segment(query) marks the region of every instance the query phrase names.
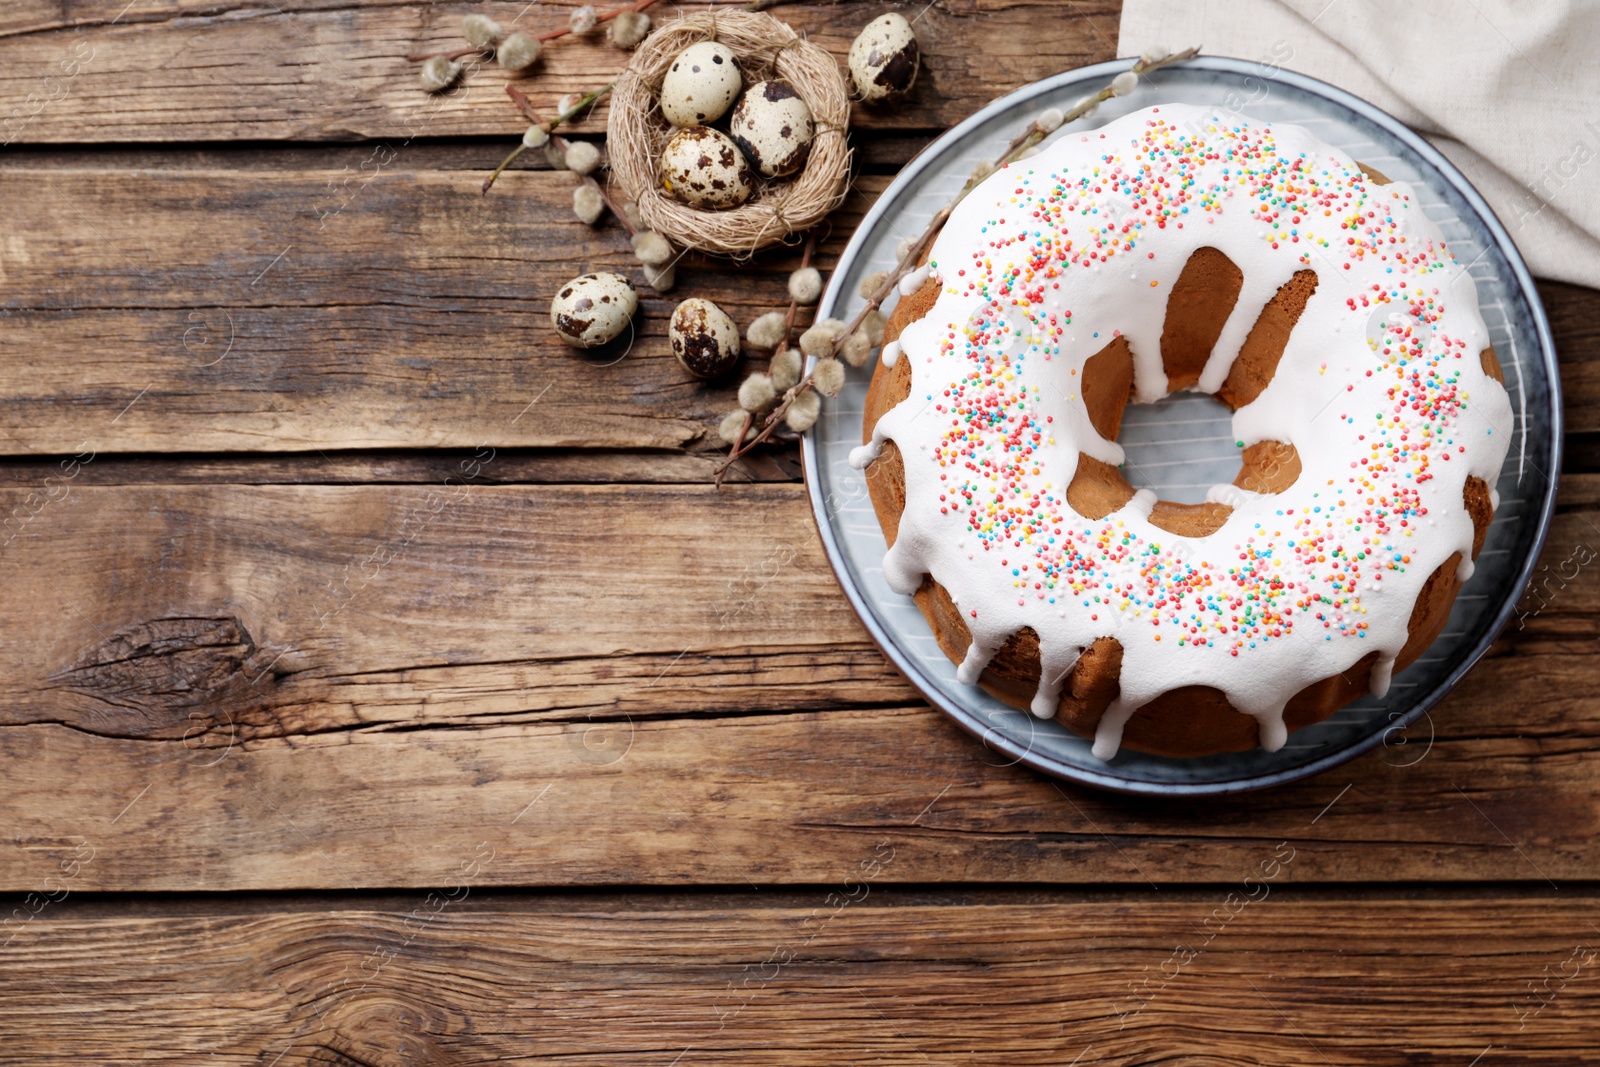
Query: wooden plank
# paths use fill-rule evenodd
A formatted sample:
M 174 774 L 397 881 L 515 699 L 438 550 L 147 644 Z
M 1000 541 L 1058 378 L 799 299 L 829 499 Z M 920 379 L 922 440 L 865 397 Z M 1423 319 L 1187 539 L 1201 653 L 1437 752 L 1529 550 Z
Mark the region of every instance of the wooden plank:
M 0 889 L 31 891 L 84 841 L 100 852 L 76 883 L 84 890 L 221 890 L 422 885 L 484 826 L 538 806 L 485 879 L 499 885 L 767 884 L 825 881 L 868 840 L 887 835 L 899 851 L 893 881 L 1138 884 L 1231 880 L 1263 841 L 1292 840 L 1302 851 L 1294 881 L 1594 879 L 1600 870 L 1600 801 L 1595 792 L 1600 710 L 1592 685 L 1600 595 L 1590 565 L 1547 586 L 1525 620 L 1413 737 L 1324 776 L 1262 796 L 1173 805 L 1067 789 L 1004 762 L 925 705 L 870 645 L 823 562 L 800 486 L 611 486 L 78 486 L 67 480 L 50 491 L 0 490 L 7 591 L 0 604 L 0 758 L 6 767 Z M 1600 477 L 1574 476 L 1545 561 L 1559 575 L 1579 544 L 1595 544 Z
M 1554 282 L 1540 281 L 1538 288 L 1550 322 L 1558 358 L 1563 393 L 1565 426 L 1568 434 L 1587 433 L 1592 434 L 1600 430 L 1600 291 Z
M 8 229 L 0 243 L 0 393 L 9 399 L 0 423 L 0 454 L 72 455 L 87 443 L 99 452 L 324 452 L 360 448 L 642 448 L 715 452 L 715 422 L 733 406 L 733 383 L 693 383 L 669 352 L 664 325 L 678 298 L 690 292 L 719 301 L 741 324 L 779 305 L 794 251 L 769 252 L 744 269 L 691 256 L 679 267 L 680 291 L 662 296 L 646 288 L 633 351 L 614 367 L 589 366 L 554 337 L 547 320 L 548 295 L 580 269 L 618 269 L 640 279 L 623 231 L 613 222 L 593 231 L 570 216 L 570 177 L 543 171 L 515 173 L 487 199 L 462 172 L 396 169 L 363 180 L 357 170 L 137 170 L 0 167 L 0 201 L 8 204 Z M 1600 293 L 1552 283 L 1544 287 L 1558 339 L 1571 429 L 1600 432 Z M 818 262 L 830 268 L 861 215 L 890 179 L 864 175 L 823 243 Z
M 403 56 L 462 47 L 459 5 L 393 5 L 377 0 L 288 0 L 262 8 L 187 0 L 92 0 L 65 8 L 46 0 L 28 0 L 0 11 L 0 143 L 250 140 L 402 140 L 469 134 L 517 134 L 525 124 L 505 99 L 506 76 L 492 65 L 469 75 L 461 89 L 431 98 L 418 89 L 416 65 Z M 956 123 L 1000 95 L 1053 73 L 1112 57 L 1120 4 L 1108 2 L 1059 5 L 1041 0 L 945 0 L 922 9 L 916 24 L 925 59 L 913 96 L 897 107 L 855 107 L 851 123 L 862 130 L 942 128 Z M 613 80 L 628 58 L 596 36 L 555 41 L 520 86 L 546 110 L 564 93 L 594 89 Z M 879 4 L 785 4 L 777 15 L 842 60 L 855 36 L 879 11 Z M 472 8 L 528 27 L 536 32 L 562 25 L 572 5 L 529 6 L 520 2 L 487 2 Z M 602 105 L 579 130 L 603 131 L 607 111 Z M 657 19 L 706 6 L 661 7 Z
M 274 171 L 359 171 L 363 162 L 372 171 L 374 144 L 363 142 L 222 142 L 35 145 L 13 144 L 0 154 L 0 170 L 13 167 L 68 169 L 211 171 L 217 170 Z M 403 146 L 404 166 L 417 171 L 475 171 L 480 180 L 502 162 L 512 144 L 506 135 L 427 138 Z M 857 173 L 878 174 L 895 172 L 929 144 L 943 130 L 925 129 L 900 131 L 876 130 L 853 145 L 852 167 Z M 543 153 L 524 153 L 512 166 L 512 170 L 551 169 Z M 599 142 L 601 133 L 574 133 L 577 138 Z
M 13 1062 L 338 1064 L 443 1063 L 590 1064 L 1019 1064 L 1206 1062 L 1272 1065 L 1569 1064 L 1588 1057 L 1600 1015 L 1593 894 L 1421 899 L 1390 893 L 1345 900 L 1306 898 L 1281 887 L 1300 860 L 1290 845 L 1262 841 L 1231 883 L 1173 899 L 1076 900 L 1053 895 L 1029 901 L 978 892 L 976 904 L 902 902 L 877 882 L 902 861 L 890 841 L 870 838 L 816 890 L 769 903 L 750 896 L 713 904 L 513 898 L 479 892 L 504 850 L 488 827 L 431 872 L 439 889 L 386 903 L 229 906 L 196 899 L 166 906 L 80 909 L 70 896 L 21 924 L 0 953 L 0 1036 Z
M 390 172 L 344 190 L 340 173 L 38 171 L 13 168 L 0 171 L 0 196 L 16 220 L 0 243 L 0 313 L 3 317 L 4 452 L 66 454 L 92 444 L 99 452 L 290 451 L 408 447 L 720 448 L 714 423 L 733 406 L 736 380 L 704 385 L 685 373 L 666 344 L 666 322 L 682 293 L 660 295 L 643 285 L 624 230 L 614 222 L 593 230 L 571 216 L 571 175 L 531 172 L 507 175 L 505 187 L 485 199 L 461 174 Z M 548 321 L 548 297 L 576 272 L 619 269 L 642 286 L 636 341 L 629 352 L 585 358 L 559 341 Z M 783 281 L 799 253 L 780 251 L 762 256 L 759 273 L 693 256 L 678 267 L 682 289 L 716 300 L 741 323 L 788 303 Z M 830 267 L 858 218 L 888 179 L 870 176 L 840 214 L 818 262 Z
M 341 451 L 318 456 L 264 453 L 165 455 L 100 455 L 89 466 L 82 466 L 74 480 L 76 485 L 187 484 L 288 484 L 313 485 L 396 484 L 436 485 L 461 473 L 460 463 L 474 459 L 475 449 Z M 498 449 L 493 463 L 481 470 L 478 481 L 486 485 L 627 483 L 710 484 L 724 453 L 711 451 L 642 453 L 618 450 L 580 449 L 530 450 Z M 728 475 L 734 481 L 798 481 L 802 478 L 798 446 L 749 454 Z M 0 458 L 0 487 L 39 487 L 62 472 L 60 456 Z

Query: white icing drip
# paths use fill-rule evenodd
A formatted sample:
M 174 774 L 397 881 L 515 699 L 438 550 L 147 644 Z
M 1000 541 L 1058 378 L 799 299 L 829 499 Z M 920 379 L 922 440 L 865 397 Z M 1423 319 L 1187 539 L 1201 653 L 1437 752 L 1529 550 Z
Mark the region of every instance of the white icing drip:
M 851 466 L 856 469 L 863 469 L 880 456 L 884 439 L 875 434 L 873 438 L 869 443 L 853 448 L 849 454 L 848 461 Z
M 886 551 L 883 562 L 883 570 L 886 583 L 894 591 L 903 595 L 913 595 L 920 587 L 925 570 L 920 566 L 916 554 L 909 549 L 907 537 L 897 537 L 896 543 Z
M 1251 498 L 1260 495 L 1230 483 L 1220 483 L 1208 488 L 1205 498 L 1206 503 L 1221 504 L 1236 509 L 1244 507 Z
M 897 340 L 886 343 L 882 348 L 880 358 L 883 366 L 892 368 L 898 360 L 902 350 L 900 342 Z
M 957 678 L 962 684 L 971 685 L 977 684 L 982 672 L 998 649 L 998 645 L 985 645 L 974 639 L 970 645 L 964 658 L 957 671 Z
M 1192 199 L 1160 227 L 1115 188 L 1116 175 L 1162 166 L 1161 154 L 1129 149 L 1155 119 L 1224 149 L 1236 126 L 1255 142 L 1267 128 L 1230 118 L 1223 129 L 1204 108 L 1166 105 L 1057 142 L 981 184 L 959 205 L 940 233 L 927 265 L 900 282 L 908 295 L 937 272 L 945 285 L 933 309 L 902 332 L 898 353 L 912 360 L 911 396 L 882 418 L 850 462 L 863 467 L 893 438 L 905 459 L 906 506 L 883 572 L 892 589 L 910 594 L 930 574 L 958 600 L 974 641 L 957 674 L 970 684 L 1009 635 L 1030 626 L 1039 637 L 1042 671 L 1032 711 L 1053 714 L 1065 679 L 1084 647 L 1111 636 L 1123 645 L 1119 695 L 1095 728 L 1094 755 L 1111 758 L 1134 711 L 1164 693 L 1188 685 L 1212 686 L 1257 723 L 1262 747 L 1274 751 L 1287 740 L 1282 709 L 1291 695 L 1378 652 L 1371 685 L 1386 685 L 1422 582 L 1455 552 L 1463 556 L 1458 576 L 1471 576 L 1472 525 L 1461 497 L 1468 474 L 1495 484 L 1512 426 L 1508 395 L 1482 369 L 1476 354 L 1489 344 L 1470 277 L 1433 249 L 1442 239 L 1405 183 L 1366 184 L 1350 159 L 1296 126 L 1270 127 L 1279 159 L 1304 159 L 1323 190 L 1333 189 L 1335 210 L 1263 221 L 1258 206 L 1268 199 L 1223 153 L 1189 159 L 1183 182 L 1211 203 Z M 1295 446 L 1303 471 L 1289 491 L 1269 496 L 1219 484 L 1206 497 L 1234 509 L 1223 527 L 1204 537 L 1180 537 L 1148 523 L 1156 495 L 1146 489 L 1105 520 L 1084 520 L 1064 502 L 1080 451 L 1118 465 L 1123 451 L 1094 432 L 1081 398 L 1083 364 L 1122 331 L 1133 355 L 1136 399 L 1158 400 L 1168 387 L 1159 352 L 1166 298 L 1193 251 L 1209 244 L 1241 269 L 1244 285 L 1198 385 L 1207 392 L 1220 387 L 1263 305 L 1298 269 L 1314 269 L 1319 281 L 1265 390 L 1233 416 L 1233 434 L 1246 445 L 1273 439 Z M 1441 359 L 1466 406 L 1451 422 L 1434 421 L 1459 448 L 1432 447 L 1425 479 L 1366 474 L 1361 459 L 1402 462 L 1379 450 L 1410 425 L 1413 451 L 1421 435 L 1395 403 L 1396 372 L 1368 339 L 1413 322 L 1422 352 L 1405 367 L 1425 374 L 1428 359 Z M 1028 265 L 1041 234 L 1079 252 L 1111 248 L 1106 262 L 1062 258 L 1053 285 L 999 295 L 973 289 L 974 276 Z M 1035 193 L 1060 181 L 1074 205 L 1046 220 L 1009 213 L 1035 201 L 1016 195 L 1032 175 Z M 951 414 L 960 383 L 969 391 L 1010 390 L 989 421 Z M 1366 510 L 1368 496 L 1402 489 L 1413 502 L 1388 509 L 1385 529 Z M 1408 298 L 1438 310 L 1431 324 L 1395 313 Z M 1383 223 L 1340 225 L 1359 198 Z M 1031 445 L 1029 463 L 993 477 L 1021 442 Z M 1137 239 L 1129 246 L 1093 243 L 1106 226 Z M 978 358 L 992 360 L 1010 376 L 969 376 Z M 1346 250 L 1350 233 L 1373 234 L 1364 256 Z M 1097 198 L 1073 183 L 1091 171 L 1106 191 Z M 1395 302 L 1366 306 L 1371 293 L 1392 291 Z M 1077 569 L 1047 570 L 1053 559 L 1075 559 Z M 1159 210 L 1176 181 L 1150 196 Z M 1304 538 L 1325 538 L 1306 556 Z M 1231 585 L 1237 572 L 1255 585 Z
M 1287 729 L 1283 719 L 1283 706 L 1280 705 L 1275 711 L 1269 714 L 1255 716 L 1258 721 L 1258 740 L 1261 748 L 1268 752 L 1278 752 L 1287 741 Z
M 1057 713 L 1060 695 L 1067 679 L 1084 650 L 1067 646 L 1053 647 L 1047 651 L 1041 646 L 1041 682 L 1030 706 L 1031 713 L 1042 719 L 1052 719 Z
M 1397 657 L 1384 655 L 1377 660 L 1371 669 L 1369 680 L 1369 692 L 1374 698 L 1381 699 L 1386 696 L 1391 684 L 1393 670 Z
M 1081 451 L 1100 461 L 1113 466 L 1121 466 L 1126 458 L 1124 450 L 1120 445 L 1102 437 L 1092 424 L 1086 408 L 1080 404 L 1070 404 L 1056 418 L 1063 423 L 1066 436 L 1077 441 Z M 1071 476 L 1076 470 L 1077 456 L 1074 454 L 1066 459 L 1069 469 L 1066 479 L 1070 482 Z
M 1133 401 L 1137 403 L 1155 403 L 1168 394 L 1168 381 L 1160 355 L 1159 340 L 1159 330 L 1152 336 L 1141 337 L 1137 344 L 1131 336 L 1128 344 L 1133 355 L 1134 373 L 1134 390 Z M 1159 326 L 1161 316 L 1151 316 Z
M 903 296 L 909 296 L 915 294 L 925 283 L 931 274 L 931 268 L 929 264 L 924 265 L 906 274 L 900 281 L 898 285 L 899 293 Z
M 1457 569 L 1457 578 L 1459 582 L 1464 583 L 1470 580 L 1475 572 L 1475 563 L 1468 553 L 1463 555 Z
M 1111 702 L 1103 713 L 1096 727 L 1091 752 L 1096 758 L 1108 761 L 1116 755 L 1120 747 L 1122 735 L 1126 723 L 1136 709 L 1134 705 L 1118 699 Z
M 1245 274 L 1239 295 L 1199 379 L 1196 390 L 1207 393 L 1215 393 L 1222 387 L 1237 355 L 1259 315 L 1262 308 L 1275 294 L 1284 279 L 1264 270 L 1253 275 Z

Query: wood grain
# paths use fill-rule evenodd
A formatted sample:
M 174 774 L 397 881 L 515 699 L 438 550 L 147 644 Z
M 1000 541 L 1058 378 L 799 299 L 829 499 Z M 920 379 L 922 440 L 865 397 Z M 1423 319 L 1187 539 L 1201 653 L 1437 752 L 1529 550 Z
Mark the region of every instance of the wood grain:
M 477 450 L 440 448 L 408 450 L 347 450 L 321 455 L 269 453 L 131 455 L 101 454 L 89 466 L 79 466 L 76 485 L 183 484 L 300 484 L 304 485 L 405 484 L 437 485 L 462 473 L 460 464 L 472 460 Z M 641 453 L 619 450 L 587 449 L 500 449 L 492 463 L 480 469 L 479 484 L 710 484 L 724 452 L 700 451 Z M 729 476 L 735 481 L 798 481 L 802 476 L 797 446 L 746 455 Z M 36 488 L 62 473 L 61 458 L 46 455 L 0 458 L 0 486 Z
M 636 342 L 615 366 L 587 366 L 548 329 L 548 296 L 583 269 L 619 269 L 640 280 L 623 230 L 613 222 L 592 230 L 570 216 L 570 176 L 543 171 L 514 173 L 487 199 L 462 172 L 407 169 L 404 155 L 369 177 L 360 170 L 162 170 L 9 166 L 0 168 L 0 201 L 8 205 L 8 228 L 0 244 L 0 394 L 8 398 L 0 455 L 232 451 L 320 452 L 372 448 L 638 448 L 709 453 L 719 450 L 714 423 L 733 406 L 733 381 L 708 386 L 689 379 L 665 343 L 666 319 L 686 291 L 714 299 L 742 324 L 775 307 L 797 252 L 773 252 L 740 269 L 692 256 L 679 269 L 680 291 L 662 296 L 644 288 Z M 1600 432 L 1600 294 L 1550 283 L 1542 290 L 1552 309 L 1572 431 Z M 817 259 L 831 267 L 857 221 L 890 179 L 868 174 L 837 217 Z
M 0 143 L 250 140 L 331 141 L 369 139 L 393 142 L 466 134 L 516 136 L 526 124 L 505 101 L 506 76 L 491 63 L 451 93 L 430 97 L 418 89 L 418 66 L 402 56 L 462 47 L 459 18 L 469 8 L 494 16 L 538 32 L 564 25 L 570 5 L 493 2 L 471 5 L 391 4 L 376 0 L 287 0 L 263 7 L 192 0 L 89 0 L 64 7 L 50 0 L 23 0 L 0 11 Z M 914 14 L 925 61 L 913 94 L 898 107 L 855 107 L 851 124 L 861 130 L 945 128 L 1019 86 L 1060 71 L 1113 57 L 1118 6 L 1100 1 L 1060 5 L 1039 0 L 941 0 Z M 565 94 L 611 83 L 628 58 L 597 35 L 555 41 L 519 86 L 547 111 Z M 784 4 L 779 17 L 840 58 L 881 4 Z M 701 3 L 651 12 L 658 19 L 707 7 Z M 604 105 L 578 130 L 604 130 Z M 980 31 L 985 45 L 971 47 Z
M 979 893 L 971 904 L 906 901 L 877 882 L 902 861 L 887 839 L 868 837 L 819 887 L 775 900 L 583 900 L 482 894 L 478 883 L 501 861 L 500 845 L 472 836 L 434 871 L 438 889 L 375 905 L 353 902 L 221 906 L 201 898 L 116 912 L 63 899 L 20 927 L 0 953 L 0 1040 L 14 1063 L 445 1064 L 975 1064 L 1160 1063 L 1293 1065 L 1570 1064 L 1588 1056 L 1600 1013 L 1593 916 L 1600 899 L 1590 894 L 1421 899 L 1390 893 L 1343 901 L 1301 897 L 1280 884 L 1301 861 L 1290 844 L 1259 842 L 1232 883 L 1167 899 L 1080 900 L 1042 893 L 1031 899 Z
M 81 841 L 106 845 L 80 885 L 97 891 L 422 886 L 461 843 L 543 799 L 487 879 L 499 885 L 764 884 L 820 881 L 876 834 L 900 848 L 894 881 L 1136 884 L 1228 880 L 1260 841 L 1290 838 L 1305 849 L 1294 880 L 1584 880 L 1600 869 L 1600 802 L 1594 793 L 1600 713 L 1590 687 L 1600 595 L 1590 565 L 1565 580 L 1576 546 L 1595 544 L 1599 478 L 1575 475 L 1549 545 L 1547 581 L 1521 624 L 1405 745 L 1395 743 L 1339 771 L 1260 797 L 1174 805 L 1062 789 L 1000 758 L 922 703 L 866 639 L 822 559 L 799 486 L 486 486 L 470 468 L 446 486 L 79 486 L 68 480 L 52 496 L 5 489 L 7 596 L 0 604 L 0 759 L 9 770 L 0 888 L 33 891 Z
M 548 294 L 583 269 L 637 270 L 620 227 L 572 220 L 569 177 L 528 160 L 485 200 L 475 187 L 522 128 L 493 69 L 440 99 L 421 95 L 403 52 L 451 45 L 466 9 L 556 26 L 571 6 L 393 4 L 390 0 L 11 0 L 0 22 L 0 591 L 0 1062 L 38 1064 L 728 1064 L 1568 1064 L 1591 1055 L 1596 1023 L 1600 614 L 1600 474 L 1568 473 L 1543 565 L 1496 648 L 1427 720 L 1360 761 L 1266 795 L 1167 804 L 1062 787 L 1004 761 L 928 707 L 869 642 L 825 565 L 789 445 L 749 462 L 721 493 L 706 485 L 731 388 L 688 383 L 664 343 L 665 318 L 682 295 L 711 296 L 743 322 L 775 305 L 797 254 L 778 250 L 736 270 L 688 256 L 675 295 L 645 294 L 636 345 L 615 367 L 588 367 L 550 338 Z M 908 6 L 929 59 L 905 107 L 855 110 L 858 185 L 818 253 L 825 270 L 896 169 L 945 127 L 1022 83 L 1115 54 L 1116 2 L 942 0 Z M 1568 472 L 1600 471 L 1600 293 L 1543 282 L 1567 392 Z M 608 80 L 625 58 L 599 41 L 566 40 L 521 85 L 540 107 Z M 778 14 L 838 56 L 882 4 L 787 3 Z M 604 105 L 576 127 L 587 138 L 604 130 Z
M 5 324 L 0 389 L 9 400 L 0 450 L 11 453 L 255 451 L 325 451 L 353 448 L 517 446 L 712 450 L 714 423 L 733 406 L 733 381 L 704 386 L 683 371 L 666 344 L 666 322 L 682 293 L 661 295 L 643 286 L 624 231 L 614 221 L 594 230 L 571 217 L 571 175 L 516 172 L 490 198 L 477 195 L 474 179 L 455 173 L 388 171 L 368 181 L 342 173 L 44 171 L 11 168 L 0 171 L 0 196 L 16 219 L 0 242 L 0 314 Z M 584 359 L 559 341 L 548 323 L 549 295 L 576 272 L 619 269 L 642 285 L 634 346 Z M 798 251 L 763 255 L 758 272 L 691 258 L 679 266 L 680 286 L 717 301 L 742 324 L 777 306 Z M 864 176 L 817 259 L 830 267 L 863 209 L 888 180 Z

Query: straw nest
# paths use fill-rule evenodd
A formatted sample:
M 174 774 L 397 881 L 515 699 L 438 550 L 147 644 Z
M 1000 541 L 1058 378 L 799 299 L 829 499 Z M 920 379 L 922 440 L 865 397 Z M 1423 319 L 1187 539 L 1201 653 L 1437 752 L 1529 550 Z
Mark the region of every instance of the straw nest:
M 742 258 L 816 225 L 842 201 L 847 186 L 850 152 L 847 146 L 848 91 L 835 60 L 827 51 L 798 37 L 788 25 L 759 12 L 724 11 L 693 14 L 658 29 L 637 49 L 614 89 L 607 133 L 611 171 L 629 198 L 637 202 L 643 221 L 678 245 Z M 738 55 L 747 85 L 774 78 L 789 83 L 809 106 L 816 129 L 806 164 L 798 175 L 760 182 L 750 199 L 738 207 L 720 211 L 699 210 L 669 198 L 661 188 L 656 169 L 660 151 L 674 130 L 663 118 L 657 101 L 664 76 L 673 59 L 691 45 L 704 40 L 718 41 Z

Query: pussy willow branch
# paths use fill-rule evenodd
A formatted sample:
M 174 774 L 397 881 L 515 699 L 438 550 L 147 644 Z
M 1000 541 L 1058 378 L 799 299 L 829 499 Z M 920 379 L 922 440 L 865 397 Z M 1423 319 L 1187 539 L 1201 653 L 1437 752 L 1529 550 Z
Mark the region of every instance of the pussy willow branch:
M 598 23 L 603 23 L 611 20 L 622 14 L 630 12 L 643 11 L 658 0 L 636 0 L 636 2 L 602 14 L 598 16 Z M 570 26 L 538 35 L 537 39 L 541 41 L 548 41 L 556 39 L 574 32 Z
M 911 272 L 954 209 L 988 175 L 974 171 L 950 203 L 933 216 L 925 230 L 913 241 L 895 267 L 833 341 L 831 352 L 837 357 L 848 338 L 859 329 L 869 314 L 878 309 L 900 281 Z M 767 417 L 762 429 L 749 441 L 736 445 L 714 471 L 718 485 L 733 462 L 773 435 L 795 397 L 812 387 L 809 373 L 793 387 Z M 1025 131 L 1010 142 L 989 173 L 1017 160 L 1022 153 L 1042 142 L 1054 129 L 1044 129 L 1036 119 Z M 1061 126 L 1089 114 L 1102 102 L 1116 96 L 1110 84 L 1080 101 L 1062 115 Z M 1201 49 L 1197 46 L 1159 59 L 1140 58 L 1130 68 L 1137 76 L 1196 56 Z
M 784 397 L 756 438 L 746 444 L 743 437 L 750 431 L 755 417 L 754 413 L 748 414 L 730 454 L 716 472 L 716 480 L 718 485 L 731 463 L 771 436 L 793 399 L 810 387 L 810 377 L 808 373 L 802 380 L 786 392 Z M 785 321 L 785 332 L 783 338 L 773 352 L 773 358 L 789 348 L 799 303 L 792 295 Z M 815 230 L 808 232 L 803 249 L 799 270 L 804 270 L 809 266 L 816 244 Z
M 531 123 L 540 127 L 550 136 L 563 123 L 569 121 L 581 111 L 589 107 L 615 87 L 613 82 L 583 95 L 569 108 L 547 122 L 541 121 L 525 94 L 512 85 L 506 86 L 507 93 L 516 105 L 529 119 Z M 520 144 L 500 164 L 483 183 L 481 191 L 486 194 L 498 178 L 527 148 L 526 144 Z
M 484 49 L 471 46 L 463 49 L 419 55 L 409 55 L 405 57 L 408 61 L 417 62 L 441 56 L 453 60 L 475 53 L 493 54 L 494 48 Z M 597 25 L 614 19 L 620 15 L 628 12 L 641 11 L 657 2 L 657 0 L 635 0 L 635 2 L 611 11 L 599 14 L 597 18 Z M 534 39 L 544 42 L 554 40 L 574 32 L 571 25 L 536 35 Z
M 797 300 L 791 295 L 790 305 L 787 312 L 785 322 L 785 332 L 783 340 L 775 351 L 780 352 L 789 349 L 799 304 Z M 814 230 L 807 233 L 807 238 L 803 248 L 801 261 L 798 270 L 805 270 L 810 264 L 816 245 L 816 236 Z

